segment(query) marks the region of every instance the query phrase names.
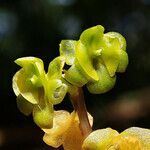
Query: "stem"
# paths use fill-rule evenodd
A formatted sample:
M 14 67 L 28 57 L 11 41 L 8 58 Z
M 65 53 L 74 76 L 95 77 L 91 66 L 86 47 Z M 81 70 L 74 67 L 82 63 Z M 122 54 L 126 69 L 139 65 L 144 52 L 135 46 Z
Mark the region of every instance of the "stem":
M 77 112 L 80 124 L 80 129 L 82 133 L 84 138 L 86 138 L 92 131 L 91 125 L 90 125 L 87 113 L 87 111 L 85 103 L 84 96 L 82 88 L 78 88 L 78 91 L 76 93 L 72 94 L 70 92 L 70 97 L 74 107 L 75 111 Z

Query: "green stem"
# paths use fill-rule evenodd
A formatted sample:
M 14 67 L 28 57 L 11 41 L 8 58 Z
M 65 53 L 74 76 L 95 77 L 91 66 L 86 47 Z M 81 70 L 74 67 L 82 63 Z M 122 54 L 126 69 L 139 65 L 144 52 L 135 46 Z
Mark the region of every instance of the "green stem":
M 91 125 L 90 125 L 87 113 L 87 111 L 85 103 L 84 96 L 82 88 L 78 88 L 77 92 L 72 93 L 74 94 L 70 93 L 70 97 L 75 110 L 77 112 L 80 124 L 80 129 L 82 133 L 84 138 L 86 138 L 92 131 Z

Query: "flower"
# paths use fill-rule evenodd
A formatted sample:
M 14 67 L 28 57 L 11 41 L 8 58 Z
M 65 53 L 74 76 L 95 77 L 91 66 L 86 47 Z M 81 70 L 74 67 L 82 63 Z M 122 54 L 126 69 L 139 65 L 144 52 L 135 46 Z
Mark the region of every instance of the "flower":
M 26 115 L 30 115 L 32 112 L 34 121 L 39 127 L 44 128 L 51 128 L 53 124 L 53 105 L 60 103 L 63 100 L 68 88 L 66 84 L 65 85 L 61 79 L 62 77 L 62 70 L 65 62 L 64 61 L 63 57 L 58 57 L 53 60 L 49 65 L 47 74 L 46 71 L 45 73 L 43 61 L 41 59 L 34 57 L 22 57 L 24 58 L 20 58 L 15 61 L 18 65 L 22 67 L 14 76 L 13 79 L 13 90 L 17 97 L 17 105 L 19 109 L 22 113 Z
M 128 56 L 126 52 L 126 43 L 125 39 L 121 34 L 114 32 L 109 32 L 104 34 L 104 29 L 101 25 L 97 25 L 82 32 L 78 41 L 72 40 L 62 40 L 60 44 L 60 55 L 65 57 L 67 65 L 71 66 L 70 67 L 69 69 L 65 71 L 65 79 L 70 83 L 78 87 L 81 87 L 86 84 L 87 87 L 90 92 L 93 93 L 97 94 L 104 93 L 111 89 L 114 85 L 116 81 L 116 72 L 124 72 L 128 64 Z
M 97 130 L 92 132 L 84 141 L 82 146 L 83 150 L 99 150 L 97 149 L 106 150 L 134 150 L 149 150 L 150 148 L 150 130 L 148 129 L 141 128 L 137 127 L 132 127 L 130 128 L 129 128 L 119 134 L 117 131 L 110 128 L 102 129 Z
M 79 120 L 77 115 L 76 112 L 72 112 L 71 114 L 68 112 L 63 110 L 59 110 L 54 112 L 54 117 L 53 128 L 49 129 L 43 129 L 43 130 L 45 133 L 43 139 L 45 143 L 53 147 L 57 148 L 61 145 L 63 145 L 64 149 L 67 150 L 81 150 L 82 144 L 84 139 L 80 129 Z M 89 119 L 92 126 L 93 120 L 92 115 L 88 114 Z
M 18 96 L 20 95 L 25 99 L 32 104 L 38 104 L 39 102 L 39 97 L 38 92 L 39 94 L 39 87 L 40 89 L 43 85 L 42 84 L 45 77 L 45 73 L 44 69 L 43 62 L 41 59 L 33 57 L 22 57 L 24 58 L 20 58 L 15 61 L 18 65 L 22 67 L 14 76 L 13 79 L 13 89 L 16 96 Z

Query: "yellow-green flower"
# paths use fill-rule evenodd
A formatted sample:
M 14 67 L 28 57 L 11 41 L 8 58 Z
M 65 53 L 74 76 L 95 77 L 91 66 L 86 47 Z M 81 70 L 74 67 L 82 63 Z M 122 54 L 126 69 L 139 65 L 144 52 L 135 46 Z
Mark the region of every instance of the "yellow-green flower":
M 109 32 L 104 34 L 104 29 L 101 25 L 97 25 L 82 32 L 78 41 L 72 40 L 63 40 L 60 44 L 60 55 L 65 57 L 66 63 L 66 64 L 70 66 L 70 68 L 69 69 L 65 71 L 65 79 L 72 84 L 78 87 L 81 87 L 86 84 L 88 89 L 91 93 L 95 93 L 95 94 L 107 92 L 109 90 L 114 86 L 116 79 L 116 72 L 124 72 L 128 64 L 128 56 L 126 52 L 126 43 L 125 39 L 121 34 L 114 32 Z
M 33 118 L 35 122 L 39 127 L 44 128 L 51 128 L 53 123 L 53 105 L 60 103 L 63 99 L 66 94 L 68 86 L 61 81 L 62 75 L 62 70 L 65 62 L 63 57 L 58 57 L 53 60 L 49 65 L 47 74 L 46 71 L 45 73 L 43 61 L 41 59 L 34 57 L 22 57 L 24 58 L 20 58 L 15 61 L 18 65 L 22 67 L 14 76 L 13 79 L 13 89 L 17 97 L 17 105 L 20 111 L 26 115 L 33 113 Z
M 39 97 L 38 92 L 39 94 L 39 89 L 43 86 L 42 84 L 45 77 L 45 73 L 44 69 L 43 62 L 41 59 L 33 57 L 22 57 L 24 58 L 20 58 L 15 61 L 18 65 L 22 67 L 14 76 L 13 79 L 13 89 L 16 95 L 16 96 L 20 95 L 25 99 L 32 104 L 38 104 L 39 102 Z
M 136 127 L 132 127 L 128 129 L 119 134 L 117 131 L 110 128 L 102 129 L 97 130 L 92 132 L 84 141 L 82 146 L 83 150 L 149 150 L 150 148 L 150 130 L 148 129 L 140 128 Z

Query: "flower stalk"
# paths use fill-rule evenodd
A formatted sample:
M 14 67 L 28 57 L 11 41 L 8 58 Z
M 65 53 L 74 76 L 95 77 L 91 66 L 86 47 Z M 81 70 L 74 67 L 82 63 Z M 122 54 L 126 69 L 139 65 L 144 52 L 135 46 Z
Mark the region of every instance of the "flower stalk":
M 80 124 L 79 124 L 81 132 L 84 138 L 85 138 L 92 132 L 92 128 L 89 122 L 88 116 L 87 114 L 87 110 L 86 108 L 84 96 L 82 88 L 78 88 L 76 93 L 70 93 L 70 98 L 72 102 L 74 109 L 77 113 L 79 120 Z

